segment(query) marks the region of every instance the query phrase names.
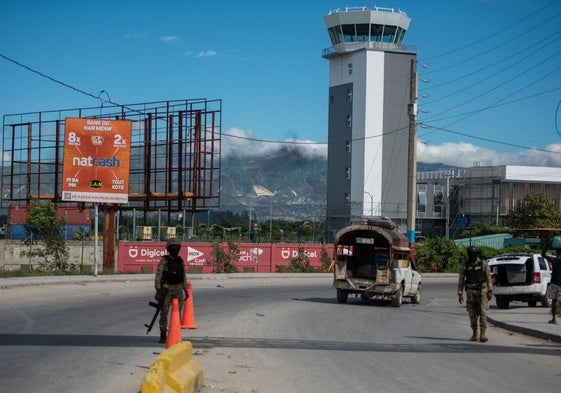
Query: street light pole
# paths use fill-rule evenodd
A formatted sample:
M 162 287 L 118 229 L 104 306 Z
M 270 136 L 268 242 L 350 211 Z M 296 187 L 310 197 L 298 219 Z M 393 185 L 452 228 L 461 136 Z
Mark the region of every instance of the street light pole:
M 272 242 L 272 214 L 273 202 L 273 198 L 271 195 L 270 200 L 270 229 L 269 240 L 271 244 Z

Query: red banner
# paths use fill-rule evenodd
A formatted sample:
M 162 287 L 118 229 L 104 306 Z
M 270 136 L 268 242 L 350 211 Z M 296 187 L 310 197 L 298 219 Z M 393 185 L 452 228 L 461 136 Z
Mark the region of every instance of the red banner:
M 239 256 L 236 262 L 232 256 L 231 261 L 235 264 L 239 272 L 277 272 L 277 266 L 288 266 L 292 260 L 298 258 L 299 248 L 301 246 L 312 267 L 318 268 L 322 267 L 322 252 L 324 248 L 328 258 L 332 259 L 333 245 L 305 244 L 301 245 L 295 244 L 260 244 L 242 243 L 237 245 Z M 134 272 L 155 273 L 158 264 L 163 255 L 167 253 L 165 249 L 165 242 L 136 242 L 120 241 L 118 247 L 118 271 L 123 272 Z M 187 270 L 193 273 L 212 273 L 215 268 L 214 263 L 213 248 L 211 243 L 198 243 L 184 242 L 179 253 L 185 262 Z M 219 245 L 225 253 L 229 253 L 228 245 L 226 243 Z

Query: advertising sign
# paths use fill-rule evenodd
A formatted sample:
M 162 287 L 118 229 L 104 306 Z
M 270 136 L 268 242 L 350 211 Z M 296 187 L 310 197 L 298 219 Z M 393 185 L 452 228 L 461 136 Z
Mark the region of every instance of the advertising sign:
M 233 261 L 240 272 L 248 271 L 268 273 L 275 272 L 278 266 L 286 266 L 299 255 L 299 249 L 301 246 L 311 266 L 318 268 L 322 266 L 321 254 L 324 248 L 330 258 L 333 251 L 333 245 L 307 244 L 303 245 L 293 244 L 264 244 L 238 243 L 237 247 L 239 252 L 237 260 Z M 164 242 L 154 242 L 120 241 L 118 248 L 118 270 L 124 272 L 137 272 L 150 267 L 154 273 L 160 259 L 167 253 Z M 197 269 L 204 274 L 212 273 L 214 268 L 214 252 L 212 243 L 200 242 L 183 242 L 179 255 L 183 258 L 187 269 Z M 228 244 L 220 244 L 224 251 L 228 253 Z
M 113 203 L 128 203 L 130 152 L 131 122 L 126 120 L 115 120 L 76 118 L 65 118 L 65 132 L 62 189 L 62 200 L 67 201 Z

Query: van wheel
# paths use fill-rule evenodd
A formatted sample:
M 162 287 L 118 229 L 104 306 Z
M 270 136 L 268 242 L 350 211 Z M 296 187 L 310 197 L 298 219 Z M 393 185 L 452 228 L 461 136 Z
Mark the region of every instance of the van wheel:
M 496 304 L 499 309 L 508 309 L 509 307 L 510 300 L 507 298 L 503 296 L 496 296 Z
M 337 299 L 338 303 L 342 303 L 343 304 L 347 302 L 348 298 L 348 294 L 349 294 L 347 290 L 337 288 Z
M 399 307 L 402 305 L 403 297 L 403 291 L 401 287 L 400 285 L 400 287 L 394 295 L 392 299 L 392 306 L 395 307 Z
M 414 304 L 419 304 L 421 300 L 421 287 L 420 284 L 414 296 L 411 297 L 411 303 Z

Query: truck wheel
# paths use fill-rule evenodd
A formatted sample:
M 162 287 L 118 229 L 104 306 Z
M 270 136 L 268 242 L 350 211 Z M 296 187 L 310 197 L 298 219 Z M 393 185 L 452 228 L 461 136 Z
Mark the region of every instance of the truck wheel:
M 499 309 L 508 309 L 509 307 L 510 300 L 507 298 L 503 296 L 496 296 L 496 304 Z
M 420 284 L 414 296 L 411 297 L 411 303 L 414 304 L 419 304 L 421 300 L 421 287 Z
M 394 295 L 392 299 L 392 306 L 395 307 L 399 307 L 402 305 L 403 297 L 403 292 L 401 286 L 400 286 L 396 293 Z
M 338 287 L 337 292 L 337 299 L 338 303 L 342 303 L 343 304 L 347 302 L 348 296 L 348 291 L 343 289 L 339 289 Z

